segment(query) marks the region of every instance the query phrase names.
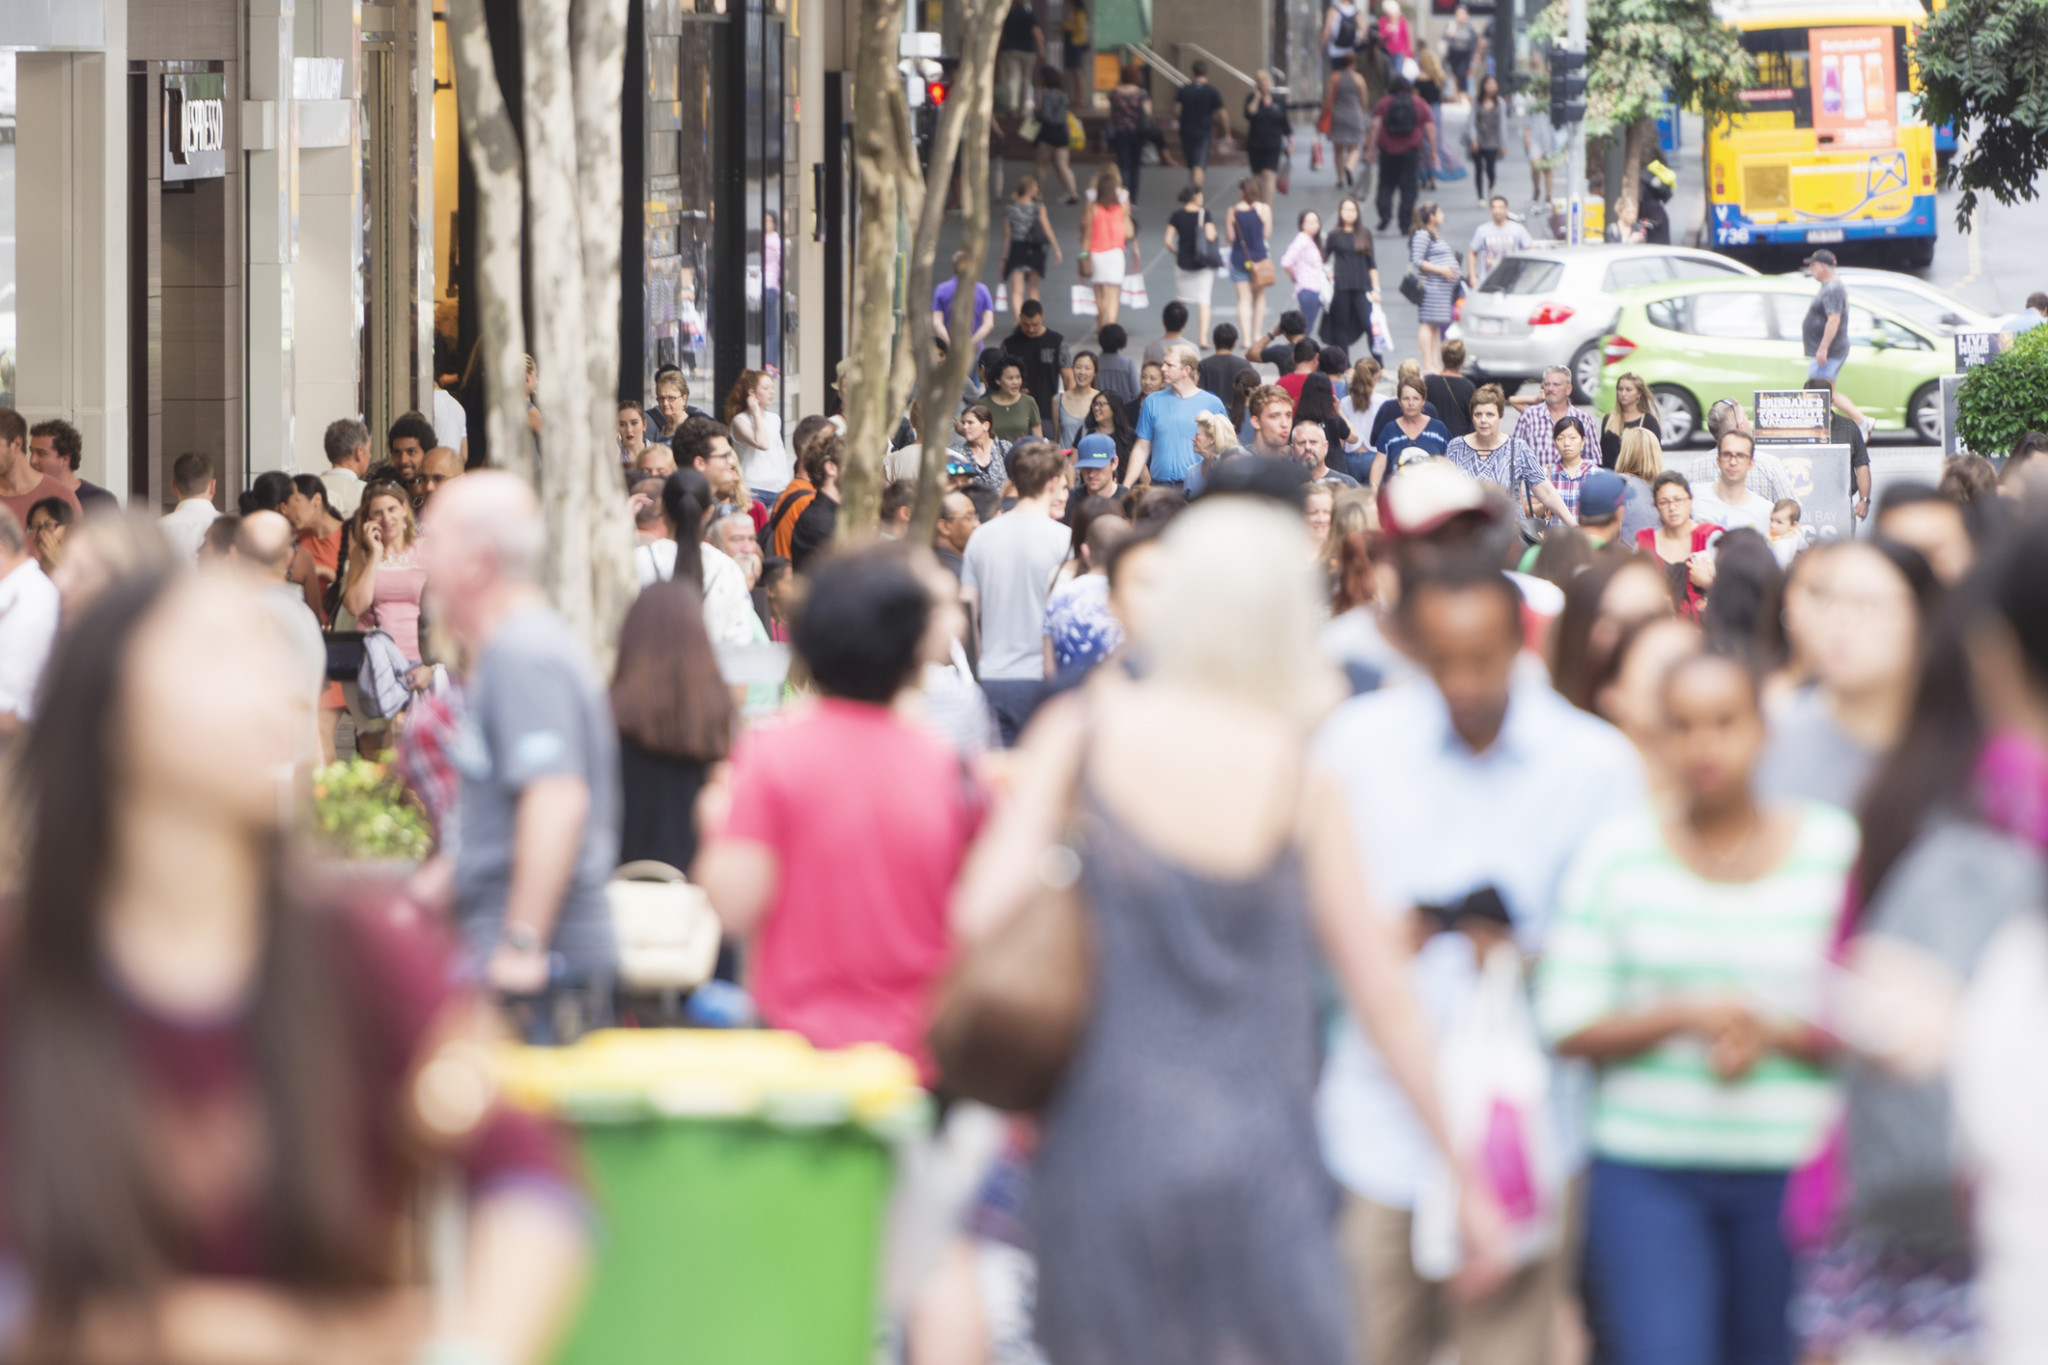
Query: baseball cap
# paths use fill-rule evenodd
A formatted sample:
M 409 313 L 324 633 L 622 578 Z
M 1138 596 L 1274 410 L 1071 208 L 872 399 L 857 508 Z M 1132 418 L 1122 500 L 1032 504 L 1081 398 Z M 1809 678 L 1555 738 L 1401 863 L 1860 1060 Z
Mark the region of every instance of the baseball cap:
M 1837 258 L 1831 250 L 1819 249 L 1804 259 L 1803 265 L 1810 266 L 1817 263 L 1832 267 L 1837 266 Z
M 1114 441 L 1110 436 L 1100 433 L 1091 433 L 1081 437 L 1076 447 L 1076 469 L 1099 469 L 1111 467 L 1116 463 L 1116 449 Z
M 1381 527 L 1391 536 L 1405 538 L 1429 535 L 1459 516 L 1472 515 L 1490 521 L 1498 514 L 1478 480 L 1445 459 L 1428 459 L 1411 464 L 1384 481 L 1377 498 Z
M 1627 487 L 1625 480 L 1617 473 L 1603 469 L 1590 472 L 1581 483 L 1579 493 L 1578 516 L 1580 520 L 1603 521 L 1619 513 L 1626 501 Z

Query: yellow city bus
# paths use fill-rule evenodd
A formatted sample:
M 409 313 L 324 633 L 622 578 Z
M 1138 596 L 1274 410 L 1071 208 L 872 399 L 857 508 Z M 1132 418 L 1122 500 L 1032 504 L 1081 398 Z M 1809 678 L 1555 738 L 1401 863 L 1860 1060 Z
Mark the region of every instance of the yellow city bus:
M 1926 12 L 1919 0 L 1750 0 L 1725 4 L 1717 12 L 1737 29 L 1756 66 L 1753 88 L 1742 92 L 1745 114 L 1710 121 L 1706 141 L 1707 197 L 1711 244 L 1736 255 L 1747 249 L 1879 242 L 1898 265 L 1916 269 L 1931 264 L 1937 232 L 1935 133 L 1919 116 L 1909 46 Z

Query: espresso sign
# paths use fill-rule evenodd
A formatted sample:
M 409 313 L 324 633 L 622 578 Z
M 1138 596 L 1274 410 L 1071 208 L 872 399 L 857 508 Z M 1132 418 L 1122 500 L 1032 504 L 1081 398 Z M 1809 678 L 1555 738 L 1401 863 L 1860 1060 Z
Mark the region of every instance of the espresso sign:
M 226 175 L 226 103 L 223 74 L 198 74 L 163 76 L 163 143 L 162 174 L 165 182 L 218 178 Z

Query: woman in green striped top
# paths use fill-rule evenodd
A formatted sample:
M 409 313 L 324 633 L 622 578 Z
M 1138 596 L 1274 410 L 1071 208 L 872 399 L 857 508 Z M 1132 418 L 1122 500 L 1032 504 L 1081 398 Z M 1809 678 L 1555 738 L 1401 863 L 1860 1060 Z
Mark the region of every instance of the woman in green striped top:
M 1786 1176 L 1815 1148 L 1837 1099 L 1809 1030 L 1831 933 L 1858 840 L 1853 819 L 1829 806 L 1760 806 L 1751 780 L 1766 735 L 1753 677 L 1732 658 L 1699 654 L 1676 664 L 1663 689 L 1665 744 L 1680 787 L 1678 809 L 1618 817 L 1592 838 L 1570 874 L 1538 979 L 1538 1022 L 1562 1055 L 1586 1058 L 1599 1068 L 1588 1213 L 1589 1253 L 1610 1340 L 1621 1365 L 1791 1365 L 1794 1341 L 1787 1322 L 1793 1267 L 1778 1226 Z

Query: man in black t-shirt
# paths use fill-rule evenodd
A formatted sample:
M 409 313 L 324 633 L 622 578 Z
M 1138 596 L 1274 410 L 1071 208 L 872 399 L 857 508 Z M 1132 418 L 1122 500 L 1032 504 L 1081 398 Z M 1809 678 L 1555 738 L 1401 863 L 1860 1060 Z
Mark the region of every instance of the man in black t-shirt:
M 1028 299 L 1019 306 L 1017 327 L 1003 340 L 1002 353 L 1017 362 L 1023 371 L 1024 389 L 1037 403 L 1044 430 L 1056 445 L 1060 418 L 1056 403 L 1059 393 L 1073 384 L 1072 356 L 1062 335 L 1047 328 L 1041 301 Z
M 1232 323 L 1217 324 L 1211 335 L 1215 353 L 1202 360 L 1198 367 L 1198 383 L 1201 388 L 1215 395 L 1229 405 L 1234 401 L 1234 386 L 1237 375 L 1254 368 L 1249 361 L 1234 353 L 1240 337 L 1238 330 Z
M 1307 324 L 1304 315 L 1298 310 L 1289 309 L 1280 315 L 1276 332 L 1268 334 L 1252 347 L 1259 361 L 1272 365 L 1284 372 L 1292 367 L 1296 344 L 1307 335 Z
M 1860 424 L 1841 413 L 1830 410 L 1830 443 L 1850 446 L 1851 495 L 1853 516 L 1858 520 L 1866 518 L 1870 513 L 1872 479 L 1868 449 Z M 1824 391 L 1834 396 L 1834 382 L 1821 378 L 1807 380 L 1804 387 L 1809 390 Z
M 1029 0 L 1017 0 L 1008 11 L 1003 21 L 998 54 L 1001 82 L 1000 88 L 1005 98 L 997 107 L 1001 110 L 1022 114 L 1036 74 L 1045 61 L 1046 47 L 1043 29 Z
M 1228 119 L 1221 94 L 1207 79 L 1208 69 L 1205 62 L 1198 60 L 1192 64 L 1190 80 L 1176 92 L 1180 138 L 1193 186 L 1203 186 L 1213 139 L 1227 144 L 1230 135 Z

